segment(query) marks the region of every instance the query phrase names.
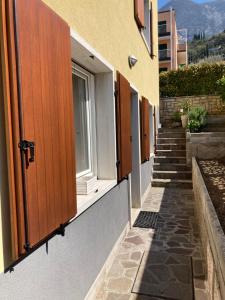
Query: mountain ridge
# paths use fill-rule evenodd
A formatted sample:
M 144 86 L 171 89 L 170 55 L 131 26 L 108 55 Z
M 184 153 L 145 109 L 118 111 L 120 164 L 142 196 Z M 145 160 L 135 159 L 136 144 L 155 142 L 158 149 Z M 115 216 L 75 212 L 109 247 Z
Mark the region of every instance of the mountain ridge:
M 194 34 L 198 34 L 200 32 L 205 32 L 206 36 L 210 37 L 215 34 L 219 33 L 225 30 L 225 0 L 216 0 L 209 2 L 200 4 L 196 3 L 191 0 L 170 0 L 167 4 L 162 7 L 159 11 L 170 9 L 172 7 L 176 12 L 177 28 L 181 29 L 185 28 L 188 29 L 188 35 L 189 39 L 193 38 Z

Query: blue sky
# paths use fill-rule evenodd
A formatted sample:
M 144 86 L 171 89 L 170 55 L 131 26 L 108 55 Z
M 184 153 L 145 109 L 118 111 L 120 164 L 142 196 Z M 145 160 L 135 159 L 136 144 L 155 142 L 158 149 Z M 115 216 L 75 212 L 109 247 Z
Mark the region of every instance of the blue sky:
M 166 4 L 166 3 L 170 1 L 168 0 L 158 0 L 159 6 L 159 8 Z M 213 0 L 193 0 L 194 2 L 199 3 L 204 3 L 212 1 Z

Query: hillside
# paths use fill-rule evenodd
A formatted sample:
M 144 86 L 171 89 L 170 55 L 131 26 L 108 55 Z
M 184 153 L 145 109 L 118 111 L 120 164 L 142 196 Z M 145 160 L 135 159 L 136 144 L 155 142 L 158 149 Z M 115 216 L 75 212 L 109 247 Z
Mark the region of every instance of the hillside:
M 186 28 L 188 29 L 188 36 L 190 41 L 193 38 L 194 34 L 201 32 L 205 32 L 207 36 L 211 36 L 218 33 L 223 31 L 225 28 L 225 0 L 215 0 L 211 2 L 203 4 L 199 4 L 195 3 L 191 0 L 171 0 L 164 6 L 159 10 L 165 10 L 171 7 L 175 9 L 176 11 L 177 26 L 179 29 Z
M 198 60 L 204 59 L 208 57 L 215 56 L 222 60 L 225 60 L 225 31 L 221 33 L 205 39 L 195 39 L 188 44 L 188 50 L 189 62 L 192 63 L 196 63 L 200 61 Z

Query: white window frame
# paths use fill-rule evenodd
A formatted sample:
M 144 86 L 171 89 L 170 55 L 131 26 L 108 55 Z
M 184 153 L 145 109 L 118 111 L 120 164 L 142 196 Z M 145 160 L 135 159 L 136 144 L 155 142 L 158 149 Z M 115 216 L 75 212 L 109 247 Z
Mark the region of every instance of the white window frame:
M 85 176 L 92 176 L 97 175 L 96 172 L 96 162 L 97 158 L 96 147 L 96 133 L 95 112 L 94 79 L 94 75 L 79 66 L 75 63 L 73 61 L 72 66 L 72 73 L 77 76 L 85 80 L 86 94 L 87 99 L 86 108 L 87 116 L 88 138 L 88 145 L 89 143 L 88 151 L 89 169 L 86 170 L 79 173 L 76 173 L 76 178 L 79 178 Z
M 96 149 L 97 159 L 94 168 L 96 170 L 97 178 L 97 187 L 98 191 L 85 195 L 77 195 L 77 215 L 71 221 L 77 218 L 90 207 L 108 192 L 117 186 L 117 170 L 116 163 L 117 159 L 116 136 L 116 118 L 114 92 L 114 82 L 116 78 L 116 73 L 113 66 L 75 31 L 71 29 L 71 58 L 74 63 L 78 62 L 78 69 L 81 66 L 93 74 L 91 83 L 95 98 L 94 102 L 95 104 L 93 116 L 95 117 L 95 121 L 91 120 L 95 123 L 96 129 L 95 133 L 96 137 L 94 148 Z

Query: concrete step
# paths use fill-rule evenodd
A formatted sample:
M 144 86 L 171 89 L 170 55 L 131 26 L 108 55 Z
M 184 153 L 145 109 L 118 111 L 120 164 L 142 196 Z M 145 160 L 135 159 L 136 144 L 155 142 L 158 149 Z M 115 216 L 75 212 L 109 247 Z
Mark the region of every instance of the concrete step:
M 158 133 L 158 138 L 185 138 L 185 133 L 183 132 L 166 132 L 162 133 Z
M 190 171 L 154 171 L 153 174 L 153 179 L 183 179 L 187 180 L 192 178 L 192 172 Z
M 191 168 L 189 168 L 185 165 L 187 164 L 179 164 L 173 163 L 169 164 L 163 163 L 154 163 L 153 168 L 153 170 L 158 171 L 191 171 Z
M 186 142 L 186 138 L 167 138 L 169 137 L 163 138 L 159 138 L 158 136 L 157 140 L 157 144 L 185 144 Z
M 152 187 L 158 187 L 173 188 L 190 189 L 192 189 L 192 181 L 190 180 L 186 180 L 168 179 L 153 179 L 152 183 Z
M 164 128 L 159 128 L 158 131 L 160 133 L 172 132 L 173 134 L 174 132 L 177 133 L 175 132 L 181 133 L 179 132 L 184 133 L 185 133 L 185 130 L 182 128 L 181 127 L 177 128 L 172 128 L 162 127 Z
M 186 157 L 186 151 L 184 150 L 158 150 L 157 148 L 156 156 L 162 156 L 177 157 Z
M 186 158 L 184 157 L 177 157 L 161 156 L 156 156 L 154 160 L 155 163 L 166 164 L 186 164 Z
M 186 144 L 172 143 L 170 144 L 157 144 L 156 148 L 158 149 L 156 150 L 186 150 Z

